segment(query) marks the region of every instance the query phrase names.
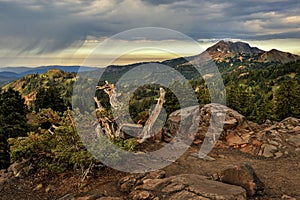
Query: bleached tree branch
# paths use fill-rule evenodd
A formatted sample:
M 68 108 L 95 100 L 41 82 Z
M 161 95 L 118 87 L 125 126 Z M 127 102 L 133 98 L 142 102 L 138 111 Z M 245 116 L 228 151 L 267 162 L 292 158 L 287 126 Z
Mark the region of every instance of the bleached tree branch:
M 140 141 L 139 139 L 139 143 L 143 143 L 146 139 L 152 135 L 151 130 L 160 113 L 163 106 L 164 101 L 165 97 L 165 90 L 162 88 L 160 88 L 160 96 L 154 109 L 146 122 L 141 134 L 142 137 Z

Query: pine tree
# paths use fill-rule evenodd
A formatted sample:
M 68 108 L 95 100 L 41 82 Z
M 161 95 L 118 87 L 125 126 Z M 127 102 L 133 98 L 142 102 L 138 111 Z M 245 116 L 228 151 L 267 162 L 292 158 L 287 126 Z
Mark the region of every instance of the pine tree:
M 3 128 L 4 124 L 3 119 L 3 115 L 0 115 L 0 169 L 3 169 L 8 167 L 10 163 L 9 154 L 9 148 L 7 140 L 8 138 L 6 134 L 5 135 L 5 130 Z
M 0 168 L 5 168 L 10 164 L 9 155 L 9 146 L 7 142 L 8 138 L 15 138 L 20 136 L 24 136 L 28 130 L 27 121 L 26 117 L 27 109 L 26 105 L 24 104 L 24 100 L 19 93 L 20 92 L 14 91 L 11 87 L 6 91 L 0 91 Z
M 300 89 L 297 83 L 294 79 L 288 78 L 287 80 L 283 81 L 280 85 L 280 86 L 275 95 L 276 101 L 275 103 L 276 107 L 276 115 L 278 120 L 281 120 L 287 117 L 300 117 L 300 103 L 299 105 L 300 99 Z
M 233 109 L 246 116 L 250 116 L 250 113 L 251 115 L 253 105 L 251 105 L 251 94 L 248 90 L 248 88 L 234 84 L 234 85 L 228 88 L 226 92 L 227 98 L 227 106 Z
M 60 94 L 59 90 L 55 87 L 54 86 L 50 86 L 50 87 L 46 89 L 44 88 L 39 91 L 36 96 L 35 105 L 35 109 L 38 113 L 39 109 L 46 108 L 50 108 L 55 111 L 63 112 L 67 110 L 67 106 L 64 100 L 60 95 Z
M 274 112 L 272 102 L 273 101 L 269 99 L 268 96 L 263 96 L 259 95 L 259 99 L 256 102 L 256 106 L 254 107 L 253 112 L 250 119 L 255 122 L 260 123 L 258 124 L 264 123 L 267 119 L 272 120 L 274 120 Z

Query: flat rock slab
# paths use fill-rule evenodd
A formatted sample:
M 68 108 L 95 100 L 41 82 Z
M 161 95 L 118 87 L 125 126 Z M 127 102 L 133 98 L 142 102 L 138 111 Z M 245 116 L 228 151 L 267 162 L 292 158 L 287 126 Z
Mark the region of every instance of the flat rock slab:
M 227 184 L 220 182 L 210 180 L 206 177 L 194 174 L 184 174 L 180 175 L 174 176 L 168 178 L 147 180 L 141 185 L 136 187 L 134 192 L 136 196 L 138 191 L 149 191 L 157 197 L 162 197 L 165 199 L 189 199 L 226 200 L 242 200 L 246 199 L 246 190 L 241 187 Z

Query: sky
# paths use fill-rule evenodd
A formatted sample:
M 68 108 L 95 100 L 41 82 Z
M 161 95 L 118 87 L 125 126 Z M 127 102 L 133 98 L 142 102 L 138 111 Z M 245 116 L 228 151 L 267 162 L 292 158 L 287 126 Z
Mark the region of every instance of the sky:
M 59 0 L 0 0 L 0 67 L 15 66 L 27 66 L 32 67 L 44 65 L 81 65 L 96 47 L 104 41 L 121 32 L 135 28 L 150 27 L 161 27 L 181 32 L 199 43 L 204 50 L 221 39 L 247 42 L 264 50 L 269 50 L 274 48 L 300 55 L 300 0 L 266 0 L 262 1 L 254 0 L 233 0 L 229 1 L 213 0 L 208 1 L 202 0 Z M 161 60 L 176 56 L 171 53 L 150 50 L 130 52 L 117 61 L 121 64 L 125 64 L 143 60 Z M 182 41 L 176 41 L 176 45 L 181 49 L 183 55 L 192 55 L 196 54 L 190 46 Z M 164 46 L 173 45 L 172 41 L 166 39 L 158 41 L 151 41 L 156 49 L 163 49 Z M 115 43 L 120 49 L 135 45 L 133 41 L 124 39 Z M 139 40 L 149 42 L 146 37 Z M 101 67 L 101 62 L 94 64 Z

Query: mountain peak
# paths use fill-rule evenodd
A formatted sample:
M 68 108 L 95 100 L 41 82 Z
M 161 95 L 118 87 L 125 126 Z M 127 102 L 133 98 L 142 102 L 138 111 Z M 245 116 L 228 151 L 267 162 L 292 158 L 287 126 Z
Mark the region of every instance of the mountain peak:
M 208 60 L 212 59 L 216 62 L 233 62 L 233 60 L 239 60 L 240 62 L 244 61 L 247 62 L 270 63 L 285 63 L 300 60 L 300 56 L 292 54 L 287 52 L 283 52 L 276 49 L 273 49 L 269 51 L 265 51 L 260 49 L 256 47 L 251 47 L 248 43 L 237 41 L 239 42 L 226 41 L 222 40 L 207 49 L 204 53 L 191 57 L 190 61 L 182 65 L 204 62 Z
M 256 47 L 251 47 L 248 43 L 242 42 L 238 42 L 226 41 L 222 40 L 220 41 L 211 47 L 207 49 L 208 53 L 213 54 L 217 52 L 219 52 L 227 54 L 237 54 L 244 53 L 252 55 L 255 54 L 264 52 Z
M 206 51 L 214 60 L 220 61 L 224 61 L 225 58 L 232 57 L 237 56 L 235 55 L 245 54 L 252 55 L 261 53 L 265 52 L 256 47 L 251 47 L 248 43 L 242 42 L 238 42 L 226 41 L 222 40 L 220 41 L 214 45 L 208 48 Z
M 300 60 L 300 56 L 292 54 L 288 52 L 283 52 L 276 49 L 272 49 L 269 51 L 265 52 L 259 57 L 259 61 L 262 62 L 272 62 L 285 63 Z

